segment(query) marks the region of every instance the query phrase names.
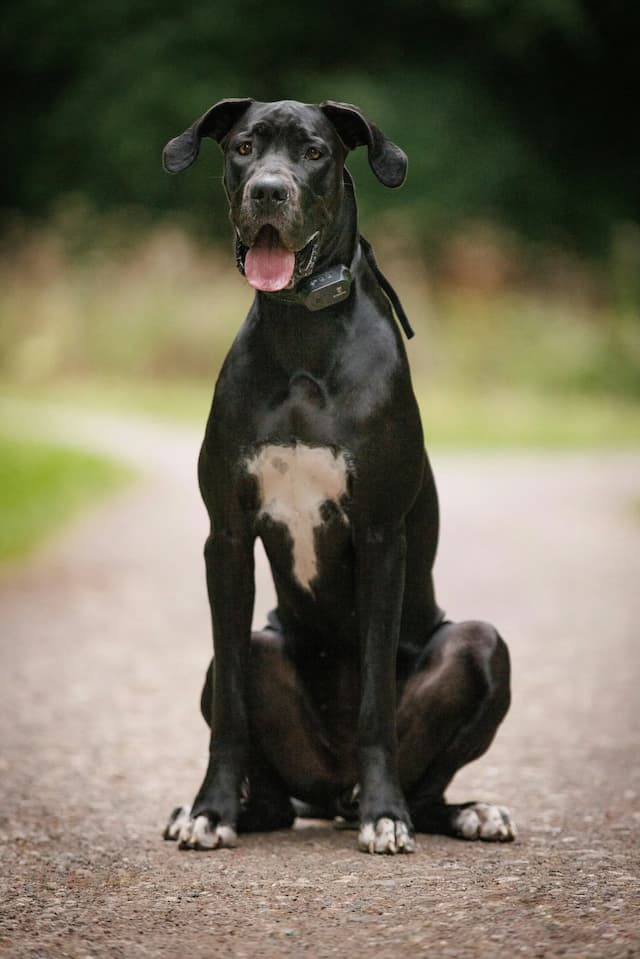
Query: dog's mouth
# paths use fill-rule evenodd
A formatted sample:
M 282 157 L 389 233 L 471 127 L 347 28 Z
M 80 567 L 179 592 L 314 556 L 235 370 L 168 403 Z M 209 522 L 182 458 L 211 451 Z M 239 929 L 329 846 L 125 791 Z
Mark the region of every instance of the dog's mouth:
M 298 280 L 312 273 L 317 257 L 320 244 L 320 232 L 316 231 L 301 249 L 296 251 L 285 245 L 278 230 L 270 224 L 265 224 L 260 229 L 251 245 L 244 245 L 238 233 L 236 239 L 236 257 L 238 268 L 246 277 L 251 286 L 258 290 L 266 292 L 276 292 L 293 287 Z

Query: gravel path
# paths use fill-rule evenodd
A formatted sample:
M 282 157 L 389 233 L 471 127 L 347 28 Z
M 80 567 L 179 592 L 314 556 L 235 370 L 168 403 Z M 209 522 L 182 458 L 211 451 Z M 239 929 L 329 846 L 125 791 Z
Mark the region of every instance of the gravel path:
M 640 788 L 638 683 L 640 679 L 640 454 L 434 454 L 444 525 L 437 572 L 440 601 L 455 618 L 482 617 L 496 622 L 511 646 L 514 668 L 514 705 L 491 751 L 456 778 L 451 799 L 494 799 L 510 805 L 521 830 L 517 843 L 501 846 L 422 836 L 414 857 L 370 857 L 356 851 L 355 836 L 315 822 L 284 833 L 244 837 L 237 849 L 208 854 L 182 853 L 159 837 L 171 806 L 191 798 L 203 772 L 207 737 L 196 706 L 210 645 L 201 553 L 207 523 L 195 482 L 196 433 L 75 411 L 50 417 L 45 429 L 82 445 L 117 453 L 146 471 L 140 481 L 74 525 L 25 566 L 0 577 L 0 957 L 92 957 L 361 956 L 369 946 L 375 956 L 475 957 L 516 956 L 616 957 L 640 955 L 639 856 Z M 261 622 L 270 600 L 269 575 L 260 562 L 257 620 Z

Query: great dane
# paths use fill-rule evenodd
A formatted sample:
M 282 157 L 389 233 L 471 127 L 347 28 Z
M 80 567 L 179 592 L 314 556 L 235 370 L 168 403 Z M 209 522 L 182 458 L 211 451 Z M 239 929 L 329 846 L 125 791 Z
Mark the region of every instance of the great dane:
M 200 708 L 211 730 L 208 770 L 191 807 L 175 808 L 164 834 L 185 849 L 213 849 L 235 844 L 237 832 L 287 828 L 300 810 L 356 824 L 360 849 L 372 853 L 410 853 L 416 848 L 415 832 L 436 832 L 464 838 L 509 841 L 516 832 L 506 808 L 482 802 L 446 804 L 443 792 L 458 769 L 485 752 L 508 708 L 510 667 L 507 647 L 494 627 L 480 621 L 450 622 L 435 601 L 432 572 L 438 537 L 438 504 L 402 338 L 393 311 L 410 333 L 397 296 L 378 268 L 370 245 L 359 235 L 354 188 L 344 160 L 355 147 L 366 146 L 371 170 L 385 187 L 399 187 L 406 177 L 407 156 L 353 105 L 328 101 L 318 104 L 227 99 L 217 103 L 164 148 L 164 169 L 177 174 L 196 161 L 203 136 L 218 141 L 224 153 L 224 183 L 235 233 L 237 267 L 257 293 L 220 372 L 199 461 L 199 484 L 212 523 L 205 547 L 206 577 L 213 624 L 214 656 L 205 681 Z M 264 629 L 252 633 L 255 537 L 263 541 L 277 593 L 277 605 Z

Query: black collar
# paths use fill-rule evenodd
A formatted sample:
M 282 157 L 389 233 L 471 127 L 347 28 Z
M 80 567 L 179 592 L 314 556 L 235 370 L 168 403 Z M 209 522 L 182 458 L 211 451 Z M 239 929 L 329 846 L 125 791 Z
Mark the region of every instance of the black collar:
M 350 295 L 355 271 L 361 258 L 360 244 L 357 244 L 355 253 L 349 266 L 342 264 L 337 264 L 303 278 L 291 289 L 285 289 L 275 292 L 262 292 L 269 298 L 291 305 L 298 304 L 311 311 L 318 311 L 337 304 L 347 299 Z
M 334 305 L 345 300 L 350 296 L 354 275 L 363 253 L 369 266 L 388 299 L 407 338 L 412 338 L 414 333 L 397 294 L 391 284 L 378 267 L 372 247 L 364 237 L 360 236 L 350 266 L 339 264 L 301 279 L 293 288 L 274 292 L 263 292 L 263 295 L 289 305 L 299 304 L 311 311 L 318 311 Z

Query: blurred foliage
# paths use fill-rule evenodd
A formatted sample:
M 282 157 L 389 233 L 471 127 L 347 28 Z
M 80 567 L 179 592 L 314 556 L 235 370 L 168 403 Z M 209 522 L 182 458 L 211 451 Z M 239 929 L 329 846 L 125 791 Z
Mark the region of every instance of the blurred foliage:
M 5 172 L 0 189 L 4 228 L 0 242 L 0 377 L 31 388 L 73 378 L 211 382 L 252 296 L 233 266 L 219 148 L 207 142 L 198 163 L 182 176 L 170 177 L 160 170 L 161 147 L 219 98 L 248 95 L 266 100 L 288 97 L 314 102 L 327 98 L 355 102 L 410 155 L 409 182 L 400 192 L 385 190 L 371 175 L 362 149 L 348 159 L 356 180 L 363 231 L 374 241 L 381 264 L 399 290 L 418 335 L 409 348 L 418 390 L 438 410 L 434 389 L 445 398 L 441 412 L 459 439 L 487 431 L 477 420 L 494 416 L 497 435 L 508 421 L 535 439 L 527 400 L 512 399 L 535 393 L 553 410 L 562 396 L 564 414 L 587 398 L 604 404 L 597 429 L 615 439 L 612 418 L 640 397 L 640 126 L 636 120 L 640 7 L 615 0 L 403 0 L 379 9 L 361 0 L 310 8 L 284 0 L 276 5 L 197 0 L 181 8 L 162 0 L 116 0 L 94 7 L 74 0 L 23 0 L 6 8 L 0 45 L 5 77 Z M 471 399 L 461 414 L 445 397 L 479 397 L 475 421 Z
M 148 379 L 204 379 L 211 385 L 251 300 L 252 290 L 235 269 L 232 257 L 200 242 L 182 228 L 166 223 L 149 231 L 120 216 L 89 218 L 79 209 L 43 229 L 12 233 L 0 258 L 0 378 L 33 386 L 70 377 Z M 499 389 L 548 391 L 558 395 L 591 395 L 640 399 L 640 326 L 627 279 L 626 260 L 614 272 L 609 294 L 574 262 L 551 254 L 543 275 L 523 276 L 493 232 L 486 228 L 477 235 L 467 231 L 451 243 L 437 273 L 393 231 L 371 236 L 385 270 L 398 289 L 418 336 L 408 345 L 415 382 L 477 393 Z M 79 253 L 79 245 L 88 234 L 102 237 Z M 619 240 L 627 257 L 630 237 Z
M 101 211 L 123 206 L 138 208 L 146 218 L 181 210 L 219 239 L 228 232 L 223 196 L 218 184 L 222 165 L 215 144 L 208 144 L 199 165 L 180 178 L 162 175 L 158 161 L 163 144 L 219 98 L 248 95 L 267 100 L 288 97 L 316 102 L 327 97 L 358 103 L 410 156 L 410 180 L 400 195 L 390 194 L 373 181 L 361 156 L 353 156 L 365 225 L 391 209 L 421 244 L 430 249 L 470 219 L 498 223 L 532 243 L 554 243 L 594 255 L 609 253 L 619 225 L 640 223 L 639 155 L 640 125 L 633 118 L 637 103 L 640 6 L 616 0 L 402 0 L 376 8 L 361 0 L 310 7 L 286 0 L 267 6 L 255 0 L 238 4 L 199 0 L 181 6 L 162 0 L 115 0 L 98 6 L 73 0 L 22 0 L 5 8 L 0 45 L 8 100 L 5 110 L 5 167 L 0 202 L 5 211 L 40 216 L 67 205 L 69 194 L 82 194 Z M 213 216 L 202 216 L 203 201 Z

